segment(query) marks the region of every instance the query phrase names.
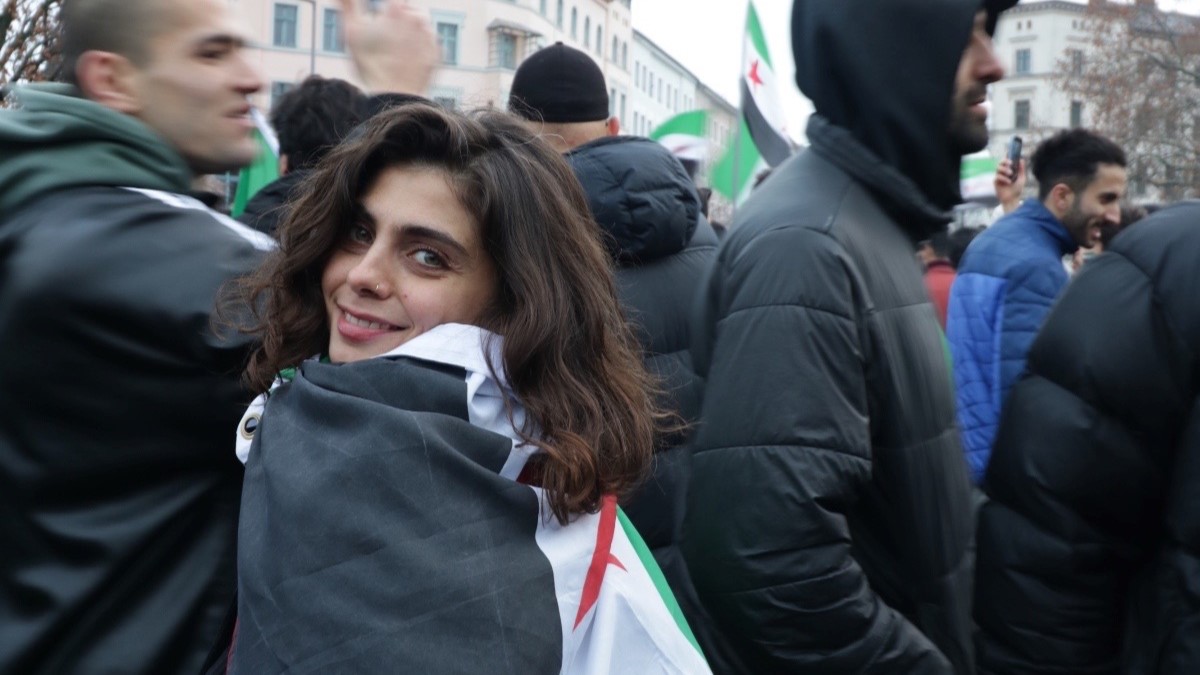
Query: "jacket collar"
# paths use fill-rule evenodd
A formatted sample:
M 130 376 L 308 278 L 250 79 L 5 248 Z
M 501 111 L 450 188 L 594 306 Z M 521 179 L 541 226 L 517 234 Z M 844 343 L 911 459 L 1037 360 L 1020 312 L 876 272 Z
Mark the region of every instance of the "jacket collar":
M 860 142 L 848 131 L 831 123 L 819 114 L 813 114 L 808 122 L 807 133 L 812 149 L 861 183 L 876 196 L 884 210 L 888 212 L 901 228 L 907 232 L 914 242 L 929 238 L 934 233 L 943 232 L 952 215 L 932 203 L 911 179 L 884 162 Z
M 1073 253 L 1079 248 L 1078 244 L 1067 230 L 1064 224 L 1036 198 L 1028 198 L 1016 210 L 1011 213 L 1010 217 L 1031 223 L 1058 245 L 1063 255 Z

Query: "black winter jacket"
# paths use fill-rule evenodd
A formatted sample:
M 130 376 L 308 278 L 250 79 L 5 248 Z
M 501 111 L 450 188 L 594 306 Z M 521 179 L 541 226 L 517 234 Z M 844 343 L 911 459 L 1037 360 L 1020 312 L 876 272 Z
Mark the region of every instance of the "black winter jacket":
M 139 122 L 68 94 L 33 91 L 26 107 L 0 112 L 0 265 L 0 457 L 0 672 L 27 675 L 71 673 L 143 673 L 191 675 L 197 673 L 220 631 L 236 590 L 235 549 L 242 469 L 233 453 L 236 424 L 249 398 L 239 379 L 250 345 L 245 337 L 215 334 L 209 322 L 219 287 L 256 267 L 270 240 L 182 195 L 190 176 L 182 159 Z
M 954 76 L 980 3 L 963 0 L 840 0 L 836 2 L 796 2 L 792 19 L 799 83 L 819 112 L 808 123 L 809 150 L 778 167 L 740 210 L 706 283 L 693 356 L 706 384 L 682 546 L 701 600 L 726 638 L 753 673 L 973 673 L 970 627 L 972 506 L 970 488 L 955 421 L 954 397 L 941 330 L 913 255 L 914 243 L 944 228 L 957 197 L 958 163 L 947 135 Z
M 691 425 L 699 416 L 703 383 L 692 366 L 690 350 L 690 313 L 698 284 L 713 259 L 717 244 L 715 233 L 701 214 L 697 193 L 682 164 L 660 144 L 643 138 L 621 136 L 603 138 L 575 148 L 565 156 L 585 190 L 592 214 L 604 232 L 606 246 L 617 267 L 615 274 L 622 305 L 640 341 L 648 370 L 660 379 L 668 399 L 662 403 Z M 690 463 L 686 433 L 671 439 L 657 454 L 653 473 L 624 508 L 655 556 L 716 672 L 722 671 L 723 656 L 710 650 L 713 640 L 679 549 Z
M 1103 255 L 1087 264 L 1057 303 L 1030 350 L 1026 377 L 1016 385 L 1003 415 L 984 486 L 992 499 L 983 508 L 979 521 L 976 617 L 980 627 L 979 660 L 983 672 L 1002 674 L 1022 673 L 1163 675 L 1200 673 L 1200 432 L 1200 202 L 1191 202 L 1163 210 L 1120 235 Z
M 297 191 L 306 176 L 310 174 L 310 170 L 296 170 L 284 175 L 260 189 L 247 203 L 244 212 L 237 217 L 239 221 L 260 232 L 278 238 L 277 230 L 285 214 L 288 203 L 298 196 Z

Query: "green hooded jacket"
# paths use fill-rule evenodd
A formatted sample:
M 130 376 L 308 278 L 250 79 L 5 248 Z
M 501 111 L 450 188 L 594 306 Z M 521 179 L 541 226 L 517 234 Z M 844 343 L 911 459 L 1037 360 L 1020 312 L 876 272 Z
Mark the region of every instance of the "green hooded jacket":
M 123 186 L 182 193 L 188 190 L 192 174 L 182 157 L 165 143 L 163 139 L 137 119 L 83 98 L 73 86 L 61 84 L 38 84 L 15 88 L 13 95 L 18 107 L 0 111 L 0 214 L 7 216 L 23 205 L 49 192 L 83 186 Z

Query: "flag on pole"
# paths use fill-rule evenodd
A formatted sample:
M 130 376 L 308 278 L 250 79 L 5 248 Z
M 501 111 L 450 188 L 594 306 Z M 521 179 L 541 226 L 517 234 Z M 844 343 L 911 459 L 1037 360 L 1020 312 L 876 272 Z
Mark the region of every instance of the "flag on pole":
M 237 189 L 231 211 L 231 215 L 236 218 L 243 213 L 249 200 L 262 188 L 278 178 L 279 143 L 277 137 L 263 114 L 256 108 L 252 108 L 251 117 L 255 125 L 253 134 L 259 146 L 259 152 L 253 162 L 241 170 Z
M 791 155 L 793 146 L 784 132 L 785 120 L 779 100 L 777 83 L 769 51 L 755 7 L 751 1 L 748 5 L 740 85 L 741 110 L 738 130 L 730 147 L 722 159 L 714 169 L 713 188 L 736 203 L 740 203 L 748 195 L 754 176 L 764 169 L 779 165 Z
M 705 110 L 693 110 L 675 115 L 651 131 L 649 138 L 660 143 L 681 160 L 693 160 L 701 163 L 707 158 L 709 147 L 708 133 L 709 113 Z
M 994 200 L 996 196 L 994 182 L 998 161 L 985 150 L 978 153 L 966 156 L 962 159 L 961 174 L 961 192 L 964 200 Z

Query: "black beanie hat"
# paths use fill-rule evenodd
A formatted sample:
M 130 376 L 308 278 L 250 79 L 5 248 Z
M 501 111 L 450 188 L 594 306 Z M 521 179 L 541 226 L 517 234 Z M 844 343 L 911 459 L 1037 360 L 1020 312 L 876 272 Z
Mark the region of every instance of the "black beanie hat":
M 526 119 L 551 123 L 569 123 L 606 120 L 609 116 L 609 100 L 604 76 L 596 62 L 584 52 L 565 45 L 560 41 L 536 52 L 523 61 L 514 76 L 508 106 L 510 111 Z

